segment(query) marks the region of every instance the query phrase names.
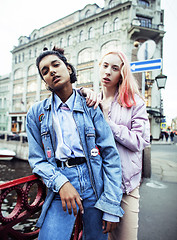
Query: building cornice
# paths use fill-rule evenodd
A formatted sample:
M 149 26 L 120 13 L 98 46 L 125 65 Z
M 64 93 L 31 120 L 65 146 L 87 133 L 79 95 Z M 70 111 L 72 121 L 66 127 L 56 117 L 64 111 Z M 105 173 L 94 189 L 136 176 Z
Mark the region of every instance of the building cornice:
M 39 42 L 47 40 L 54 37 L 58 35 L 75 29 L 90 23 L 94 21 L 96 21 L 102 18 L 105 18 L 106 15 L 110 16 L 111 15 L 115 12 L 121 11 L 131 7 L 132 3 L 131 1 L 128 1 L 124 3 L 121 3 L 111 8 L 103 9 L 102 11 L 91 16 L 90 17 L 79 20 L 74 23 L 60 29 L 52 32 L 49 34 L 44 35 L 34 40 L 32 40 L 27 43 L 23 44 L 19 46 L 15 46 L 15 48 L 10 52 L 13 54 L 14 54 L 19 51 L 23 50 L 29 47 L 31 47 L 35 45 Z M 63 19 L 52 22 L 60 24 L 58 23 Z M 74 14 L 74 13 L 69 15 L 66 18 Z M 52 23 L 48 25 L 47 26 L 53 25 L 52 24 Z M 76 13 L 78 12 L 74 12 Z

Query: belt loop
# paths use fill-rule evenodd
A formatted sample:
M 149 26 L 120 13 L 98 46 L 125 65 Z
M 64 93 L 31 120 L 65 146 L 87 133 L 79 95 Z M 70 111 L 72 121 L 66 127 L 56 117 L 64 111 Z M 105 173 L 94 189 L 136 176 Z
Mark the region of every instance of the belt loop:
M 61 161 L 61 168 L 64 169 L 65 167 L 64 168 L 64 163 L 65 162 Z

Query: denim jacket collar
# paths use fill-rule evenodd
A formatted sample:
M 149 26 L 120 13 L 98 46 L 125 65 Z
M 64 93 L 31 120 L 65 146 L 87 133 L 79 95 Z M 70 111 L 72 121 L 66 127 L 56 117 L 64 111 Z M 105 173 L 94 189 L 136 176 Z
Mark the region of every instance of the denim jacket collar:
M 83 102 L 83 97 L 79 95 L 79 94 L 76 90 L 76 97 L 75 99 L 73 111 L 75 111 L 84 112 L 83 105 L 82 100 Z M 54 94 L 52 93 L 51 95 L 47 100 L 44 105 L 44 109 L 49 110 L 51 110 L 52 104 L 54 100 Z

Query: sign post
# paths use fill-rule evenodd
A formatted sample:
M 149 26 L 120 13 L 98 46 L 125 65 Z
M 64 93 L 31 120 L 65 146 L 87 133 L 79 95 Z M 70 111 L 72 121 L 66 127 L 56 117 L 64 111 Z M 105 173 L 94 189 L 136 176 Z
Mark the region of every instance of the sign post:
M 160 58 L 156 59 L 155 59 L 140 61 L 132 62 L 130 63 L 131 71 L 134 72 L 140 72 L 151 71 L 161 69 L 162 65 L 162 59 Z
M 162 59 L 160 58 L 158 59 L 154 59 L 141 61 L 131 62 L 130 64 L 131 70 L 133 73 L 142 72 L 142 94 L 144 97 L 145 93 L 145 73 L 146 71 L 150 71 L 157 70 L 162 68 Z

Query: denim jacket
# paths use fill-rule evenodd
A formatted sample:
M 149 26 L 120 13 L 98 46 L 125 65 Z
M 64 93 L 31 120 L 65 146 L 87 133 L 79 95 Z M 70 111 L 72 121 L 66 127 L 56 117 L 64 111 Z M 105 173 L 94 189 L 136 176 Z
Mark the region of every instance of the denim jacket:
M 119 155 L 113 136 L 109 126 L 104 119 L 103 115 L 99 107 L 95 110 L 91 107 L 87 107 L 85 99 L 77 93 L 73 111 L 73 115 L 79 134 L 84 154 L 87 161 L 91 181 L 97 200 L 95 207 L 106 213 L 121 217 L 122 217 L 124 212 L 120 206 L 122 196 L 121 183 L 122 182 L 121 167 Z M 33 105 L 28 112 L 27 117 L 27 131 L 29 147 L 29 162 L 33 172 L 42 178 L 48 189 L 48 191 L 37 226 L 41 227 L 47 211 L 54 196 L 68 179 L 62 174 L 57 166 L 55 158 L 55 142 L 54 131 L 52 125 L 53 94 L 51 97 Z M 98 155 L 92 154 L 90 153 L 96 148 L 100 151 Z

